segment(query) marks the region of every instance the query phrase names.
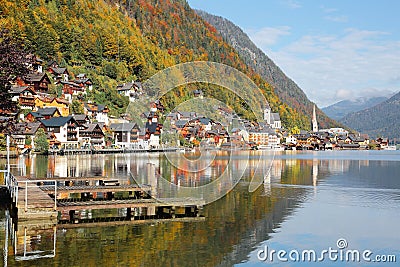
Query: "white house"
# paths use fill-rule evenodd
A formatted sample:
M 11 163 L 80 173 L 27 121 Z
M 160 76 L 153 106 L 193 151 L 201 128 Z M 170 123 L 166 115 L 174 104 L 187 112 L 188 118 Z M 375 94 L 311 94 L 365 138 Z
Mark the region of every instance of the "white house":
M 55 117 L 45 120 L 41 120 L 42 124 L 46 127 L 47 132 L 53 134 L 57 141 L 61 143 L 61 148 L 79 148 L 79 144 L 78 140 L 79 136 L 79 125 L 71 115 L 66 117 Z

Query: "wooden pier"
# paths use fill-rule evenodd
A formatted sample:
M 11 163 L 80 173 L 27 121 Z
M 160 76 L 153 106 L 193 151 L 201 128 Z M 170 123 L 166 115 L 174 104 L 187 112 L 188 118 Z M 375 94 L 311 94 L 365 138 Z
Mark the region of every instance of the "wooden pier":
M 56 220 L 58 215 L 57 208 L 55 200 L 51 198 L 48 194 L 41 190 L 39 186 L 27 179 L 19 176 L 18 185 L 18 191 L 17 200 L 15 206 L 17 209 L 17 215 L 20 220 L 45 219 Z
M 19 221 L 36 220 L 50 220 L 50 221 L 75 223 L 90 221 L 85 214 L 97 210 L 124 209 L 126 214 L 120 219 L 127 220 L 139 220 L 148 219 L 152 220 L 161 219 L 168 219 L 190 217 L 198 217 L 201 210 L 205 203 L 203 199 L 187 198 L 178 198 L 158 199 L 152 198 L 151 194 L 154 189 L 149 185 L 142 185 L 120 184 L 118 179 L 103 177 L 56 177 L 41 179 L 35 179 L 21 176 L 11 178 L 13 186 L 11 184 L 13 195 L 13 202 L 17 211 L 17 217 Z

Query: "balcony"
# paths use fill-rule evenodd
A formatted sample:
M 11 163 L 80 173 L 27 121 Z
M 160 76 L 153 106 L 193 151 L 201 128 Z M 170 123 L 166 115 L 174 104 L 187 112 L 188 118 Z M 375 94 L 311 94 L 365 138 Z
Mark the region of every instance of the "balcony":
M 19 101 L 20 106 L 31 106 L 31 107 L 35 106 L 35 101 L 33 97 L 32 98 L 30 97 L 21 97 L 20 96 Z

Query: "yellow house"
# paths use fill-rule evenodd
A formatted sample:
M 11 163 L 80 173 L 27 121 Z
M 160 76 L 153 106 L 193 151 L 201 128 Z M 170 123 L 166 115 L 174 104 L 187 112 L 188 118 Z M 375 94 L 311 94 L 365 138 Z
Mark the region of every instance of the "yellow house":
M 69 115 L 69 102 L 66 100 L 61 98 L 41 96 L 37 96 L 35 100 L 35 107 L 37 108 L 56 107 L 59 111 L 61 115 L 61 116 L 65 117 Z

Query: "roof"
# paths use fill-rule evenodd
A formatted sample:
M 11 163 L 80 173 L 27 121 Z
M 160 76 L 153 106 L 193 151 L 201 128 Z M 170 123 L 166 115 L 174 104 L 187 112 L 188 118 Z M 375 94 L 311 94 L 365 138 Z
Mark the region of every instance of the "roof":
M 204 125 L 207 125 L 212 122 L 212 120 L 208 118 L 202 117 L 204 118 L 199 118 L 200 123 Z
M 135 124 L 136 123 L 113 123 L 110 125 L 110 129 L 113 131 L 126 132 L 130 131 L 134 128 Z
M 44 117 L 40 114 L 41 113 L 36 112 L 30 112 L 27 114 L 31 114 L 34 118 L 39 119 Z
M 83 121 L 89 118 L 88 117 L 88 116 L 84 114 L 75 114 L 77 115 L 73 115 L 73 118 L 77 121 Z
M 68 72 L 66 68 L 53 67 L 49 68 L 56 74 L 64 74 L 65 72 L 69 73 Z
M 181 117 L 191 118 L 195 118 L 196 116 L 196 112 L 191 112 L 177 111 L 183 116 Z
M 71 103 L 67 102 L 69 101 L 63 98 L 54 98 L 56 99 L 52 99 L 54 100 L 58 103 L 62 103 L 68 105 Z
M 40 121 L 47 127 L 59 127 L 63 126 L 67 123 L 72 120 L 75 122 L 75 121 L 72 116 L 69 116 L 65 117 L 55 117 L 45 120 Z
M 26 75 L 24 79 L 25 81 L 32 82 L 39 82 L 45 78 L 49 79 L 48 78 L 46 73 L 31 73 L 27 75 Z
M 280 117 L 279 113 L 272 113 L 271 115 L 274 121 L 280 121 L 281 120 Z
M 31 122 L 27 123 L 27 124 L 25 133 L 28 134 L 35 134 L 39 128 L 42 124 L 41 122 Z
M 87 84 L 91 85 L 92 84 L 92 80 L 91 82 L 90 78 L 80 78 L 82 79 L 78 79 L 74 80 L 75 83 L 80 84 Z
M 48 61 L 47 66 L 52 66 L 53 65 L 58 66 L 58 65 L 57 61 L 53 60 L 49 60 L 51 61 Z
M 187 120 L 179 120 L 175 122 L 175 126 L 179 128 L 183 128 L 188 122 Z
M 27 90 L 33 93 L 33 94 L 37 94 L 36 93 L 31 86 L 15 86 L 11 87 L 11 88 L 9 92 L 12 94 L 19 94 L 26 90 Z
M 133 88 L 134 84 L 132 82 L 128 82 L 128 83 L 121 84 L 117 86 L 117 90 L 120 91 L 124 91 L 131 90 Z
M 51 116 L 55 114 L 59 110 L 55 107 L 48 107 L 46 108 L 39 108 L 36 112 L 41 115 L 44 116 Z
M 147 122 L 145 126 L 146 130 L 147 130 L 151 133 L 157 132 L 156 131 L 157 126 L 158 128 L 158 123 L 153 123 Z
M 103 112 L 107 107 L 108 106 L 100 104 L 92 103 L 86 103 L 85 101 L 84 106 L 87 110 L 88 110 L 92 112 Z
M 97 128 L 102 131 L 102 127 L 101 127 L 96 123 L 88 123 L 90 124 L 86 124 L 84 125 L 85 129 L 83 130 L 80 131 L 82 132 L 92 132 Z
M 81 88 L 83 87 L 78 83 L 70 81 L 61 81 L 61 84 L 67 84 L 74 87 Z

